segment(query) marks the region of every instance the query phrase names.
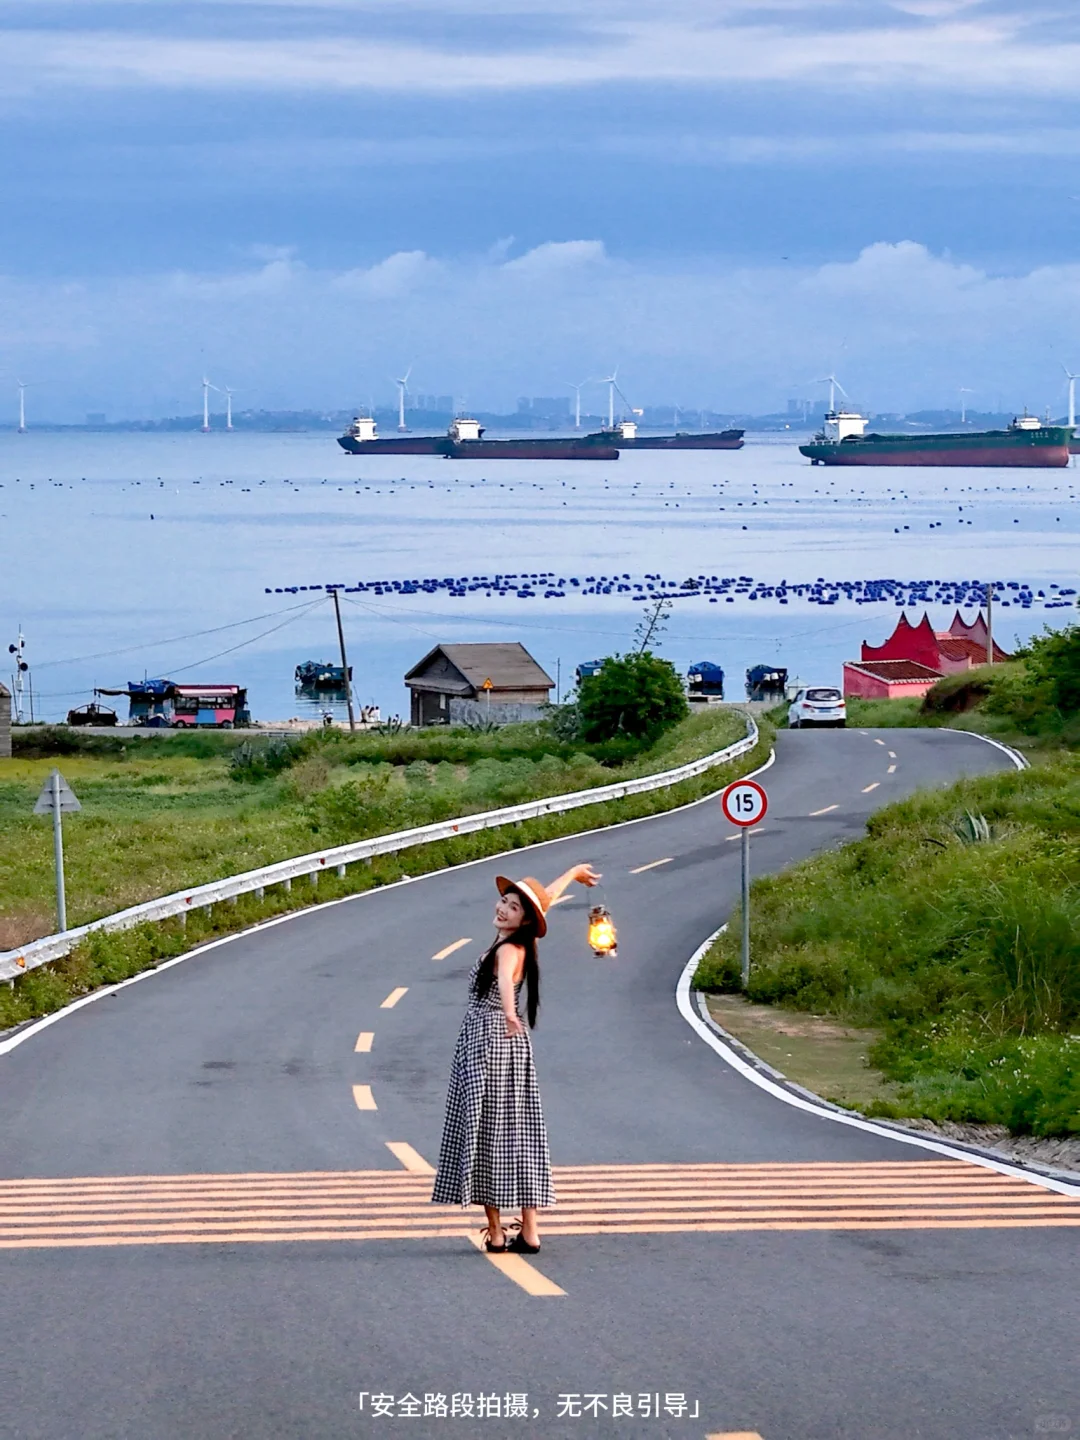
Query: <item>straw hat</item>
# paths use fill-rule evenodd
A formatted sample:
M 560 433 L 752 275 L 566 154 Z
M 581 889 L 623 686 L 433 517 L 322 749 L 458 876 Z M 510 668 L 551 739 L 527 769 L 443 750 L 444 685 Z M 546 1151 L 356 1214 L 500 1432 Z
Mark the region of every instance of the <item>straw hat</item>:
M 500 894 L 504 895 L 510 890 L 517 891 L 530 906 L 535 921 L 538 938 L 544 937 L 547 929 L 546 913 L 552 902 L 545 886 L 532 876 L 517 880 L 512 880 L 504 876 L 497 876 L 495 882 Z

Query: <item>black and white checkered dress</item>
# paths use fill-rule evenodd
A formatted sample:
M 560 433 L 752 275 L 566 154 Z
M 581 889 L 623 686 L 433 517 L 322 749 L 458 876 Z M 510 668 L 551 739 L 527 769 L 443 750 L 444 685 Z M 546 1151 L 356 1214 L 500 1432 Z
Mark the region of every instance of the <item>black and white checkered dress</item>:
M 528 1027 L 520 1034 L 508 1037 L 496 980 L 487 995 L 478 997 L 471 990 L 483 956 L 470 972 L 470 1002 L 463 1021 L 452 1061 L 440 1158 L 432 1196 L 433 1203 L 500 1207 L 548 1207 L 555 1204 L 547 1138 Z M 520 996 L 521 982 L 515 988 L 515 997 Z

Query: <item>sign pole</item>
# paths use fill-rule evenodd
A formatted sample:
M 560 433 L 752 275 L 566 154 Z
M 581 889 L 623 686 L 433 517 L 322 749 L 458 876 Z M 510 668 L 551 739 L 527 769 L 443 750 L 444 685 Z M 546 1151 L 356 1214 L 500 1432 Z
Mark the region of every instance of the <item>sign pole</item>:
M 721 794 L 721 804 L 725 817 L 741 831 L 741 977 L 742 990 L 747 990 L 750 974 L 750 872 L 749 839 L 750 830 L 764 819 L 768 806 L 768 798 L 762 786 L 751 778 L 731 783 Z
M 50 779 L 53 816 L 55 872 L 56 886 L 58 925 L 60 933 L 67 932 L 66 902 L 63 847 L 60 773 L 58 769 L 53 769 Z
M 750 915 L 749 846 L 749 826 L 742 828 L 741 843 L 742 936 L 741 983 L 744 992 L 748 986 L 750 970 Z

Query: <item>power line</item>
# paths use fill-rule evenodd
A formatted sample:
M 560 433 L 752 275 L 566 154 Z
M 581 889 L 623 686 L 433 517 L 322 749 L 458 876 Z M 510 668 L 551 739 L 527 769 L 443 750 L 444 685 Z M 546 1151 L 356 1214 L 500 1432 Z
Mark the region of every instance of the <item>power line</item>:
M 275 633 L 293 623 L 318 606 L 326 602 L 325 596 L 305 605 L 301 614 L 294 614 L 272 627 L 214 654 L 180 667 L 168 667 L 171 675 L 179 674 L 245 648 L 268 635 Z
M 154 642 L 145 642 L 108 651 L 64 659 L 39 662 L 34 666 L 35 670 L 96 660 L 158 648 L 207 635 L 218 633 L 256 622 L 266 618 L 312 607 L 309 601 L 285 609 L 268 612 L 224 625 Z

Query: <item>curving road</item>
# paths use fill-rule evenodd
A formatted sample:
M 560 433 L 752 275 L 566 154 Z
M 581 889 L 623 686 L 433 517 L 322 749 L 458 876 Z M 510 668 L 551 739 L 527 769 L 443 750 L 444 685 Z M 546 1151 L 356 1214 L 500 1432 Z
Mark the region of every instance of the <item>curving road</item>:
M 714 798 L 680 811 L 446 873 L 296 915 L 223 943 L 24 1035 L 0 1060 L 0 1277 L 4 1299 L 0 1435 L 60 1440 L 129 1437 L 543 1436 L 760 1436 L 764 1440 L 993 1440 L 1080 1429 L 1075 1363 L 1078 1200 L 983 1166 L 799 1110 L 766 1093 L 723 1063 L 678 1014 L 673 991 L 689 956 L 725 917 L 738 893 L 738 848 Z M 494 873 L 522 868 L 546 878 L 579 857 L 596 863 L 621 936 L 618 960 L 596 960 L 586 951 L 583 891 L 555 911 L 544 951 L 544 1007 L 535 1042 L 560 1196 L 536 1261 L 493 1264 L 469 1243 L 479 1220 L 427 1204 L 448 1066 L 472 961 L 489 937 Z M 756 874 L 860 834 L 871 809 L 920 787 L 1010 764 L 998 750 L 952 731 L 783 733 L 767 784 L 770 813 L 751 845 Z

